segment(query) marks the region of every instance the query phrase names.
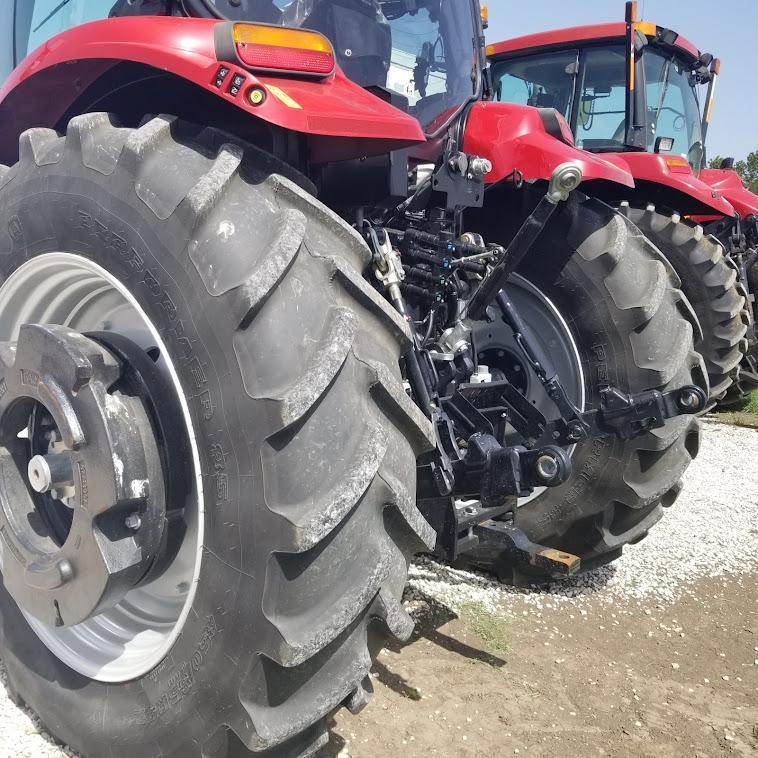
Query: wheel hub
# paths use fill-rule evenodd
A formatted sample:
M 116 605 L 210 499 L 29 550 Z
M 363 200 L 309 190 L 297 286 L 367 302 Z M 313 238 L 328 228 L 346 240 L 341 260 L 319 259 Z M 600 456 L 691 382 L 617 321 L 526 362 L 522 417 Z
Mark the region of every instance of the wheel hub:
M 23 324 L 16 342 L 0 343 L 0 531 L 4 544 L 2 572 L 6 588 L 22 609 L 44 623 L 60 627 L 78 624 L 119 603 L 149 572 L 166 541 L 166 494 L 160 455 L 151 420 L 142 397 L 129 380 L 126 364 L 102 343 L 61 325 Z

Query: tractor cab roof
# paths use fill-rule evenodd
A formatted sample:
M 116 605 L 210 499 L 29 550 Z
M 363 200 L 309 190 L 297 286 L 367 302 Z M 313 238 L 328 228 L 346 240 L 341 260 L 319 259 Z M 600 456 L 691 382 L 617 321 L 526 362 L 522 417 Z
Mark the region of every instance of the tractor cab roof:
M 492 44 L 487 47 L 488 58 L 497 58 L 527 51 L 532 52 L 546 50 L 553 48 L 565 48 L 572 45 L 583 45 L 614 40 L 624 40 L 628 26 L 623 22 L 615 22 L 600 24 L 572 27 L 527 35 Z M 636 29 L 650 40 L 662 45 L 672 47 L 692 60 L 697 60 L 701 54 L 698 48 L 688 40 L 675 32 L 647 21 L 640 21 L 635 24 Z

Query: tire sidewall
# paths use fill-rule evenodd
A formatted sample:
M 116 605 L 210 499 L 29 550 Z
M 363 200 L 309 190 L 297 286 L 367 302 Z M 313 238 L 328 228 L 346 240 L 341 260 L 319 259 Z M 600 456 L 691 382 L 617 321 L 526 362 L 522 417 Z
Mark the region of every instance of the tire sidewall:
M 177 370 L 188 403 L 199 450 L 205 512 L 203 553 L 199 583 L 186 624 L 169 654 L 152 672 L 131 682 L 114 686 L 87 679 L 65 666 L 38 639 L 3 588 L 0 595 L 6 666 L 33 708 L 57 723 L 48 726 L 77 750 L 93 755 L 105 754 L 105 737 L 115 745 L 128 740 L 132 756 L 139 750 L 135 743 L 159 746 L 163 754 L 181 750 L 182 745 L 204 743 L 222 713 L 234 704 L 222 699 L 218 681 L 238 681 L 245 674 L 236 663 L 249 648 L 234 630 L 251 629 L 261 583 L 252 579 L 263 565 L 242 548 L 252 543 L 255 532 L 254 510 L 241 507 L 241 496 L 262 474 L 248 447 L 250 429 L 237 398 L 247 399 L 230 338 L 224 343 L 218 335 L 231 335 L 235 327 L 229 314 L 208 295 L 185 249 L 190 231 L 176 214 L 161 224 L 135 194 L 131 175 L 99 175 L 66 158 L 57 165 L 18 175 L 0 191 L 0 271 L 3 281 L 24 263 L 47 253 L 62 252 L 80 255 L 104 267 L 132 293 L 160 333 Z M 198 718 L 197 700 L 213 702 Z M 164 744 L 166 734 L 171 735 L 172 745 Z
M 574 339 L 584 375 L 586 408 L 600 407 L 600 387 L 610 385 L 630 394 L 652 389 L 650 373 L 637 365 L 631 340 L 635 325 L 614 303 L 606 281 L 610 272 L 608 255 L 584 256 L 578 249 L 594 236 L 604 239 L 613 224 L 625 224 L 610 207 L 593 200 L 574 201 L 557 213 L 520 272 L 550 299 L 566 321 Z M 623 484 L 624 471 L 638 449 L 635 441 L 624 441 L 614 435 L 600 435 L 576 447 L 572 456 L 573 472 L 568 481 L 559 487 L 550 489 L 517 510 L 515 521 L 533 540 L 582 555 L 596 546 L 599 536 L 597 519 L 614 519 L 613 508 Z M 637 502 L 634 507 L 640 510 L 640 519 L 656 502 Z M 605 243 L 613 248 L 613 239 Z

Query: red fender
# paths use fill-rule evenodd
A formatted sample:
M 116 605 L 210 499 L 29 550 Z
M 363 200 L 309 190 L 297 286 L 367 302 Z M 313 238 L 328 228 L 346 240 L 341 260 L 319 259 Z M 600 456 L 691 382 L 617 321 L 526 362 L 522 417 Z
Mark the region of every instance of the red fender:
M 224 64 L 231 69 L 221 89 L 214 85 L 220 64 L 216 57 L 214 38 L 215 20 L 165 17 L 133 17 L 102 20 L 75 27 L 52 38 L 28 56 L 8 78 L 0 91 L 0 146 L 12 144 L 23 130 L 36 126 L 55 126 L 84 90 L 113 65 L 126 61 L 140 63 L 177 75 L 230 102 L 254 117 L 286 129 L 311 135 L 312 158 L 326 160 L 346 159 L 369 154 L 381 154 L 426 140 L 418 121 L 352 82 L 339 70 L 324 80 L 253 74 L 239 66 Z M 253 86 L 262 86 L 269 93 L 262 104 L 255 106 L 244 96 Z M 238 73 L 245 79 L 236 97 L 228 91 L 231 80 Z
M 494 167 L 486 179 L 488 183 L 494 183 L 506 177 L 517 169 L 525 180 L 549 180 L 554 169 L 565 161 L 574 161 L 582 167 L 584 181 L 602 180 L 634 188 L 634 179 L 628 171 L 590 153 L 578 149 L 548 134 L 538 109 L 526 106 L 508 103 L 480 102 L 472 107 L 465 127 L 464 152 L 488 158 Z
M 679 211 L 702 215 L 734 216 L 735 211 L 728 201 L 715 189 L 694 175 L 686 159 L 679 156 L 641 152 L 605 153 L 605 159 L 630 171 L 638 184 L 647 183 L 687 196 L 689 208 L 679 207 Z
M 718 192 L 732 205 L 741 218 L 754 214 L 758 214 L 758 195 L 752 192 L 746 188 L 741 177 L 736 171 L 729 169 L 702 169 L 697 177 Z

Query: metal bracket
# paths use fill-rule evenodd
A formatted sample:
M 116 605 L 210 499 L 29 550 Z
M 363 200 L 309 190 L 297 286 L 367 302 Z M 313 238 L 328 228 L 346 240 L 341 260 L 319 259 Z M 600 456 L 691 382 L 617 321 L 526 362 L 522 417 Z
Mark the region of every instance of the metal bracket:
M 624 393 L 613 387 L 604 388 L 601 392 L 601 409 L 583 415 L 600 430 L 611 431 L 622 439 L 627 440 L 643 434 L 651 429 L 662 427 L 668 419 L 683 415 L 694 415 L 703 409 L 707 402 L 707 395 L 703 389 L 695 385 L 688 385 L 679 389 L 666 392 L 650 391 L 632 395 Z
M 440 167 L 434 174 L 432 180 L 432 187 L 434 191 L 444 193 L 447 197 L 446 205 L 448 210 L 456 210 L 464 208 L 480 208 L 484 205 L 485 185 L 484 178 L 492 169 L 492 164 L 488 159 L 476 156 L 470 156 L 461 152 L 454 152 L 445 159 Z
M 495 543 L 510 559 L 515 566 L 532 567 L 556 577 L 565 578 L 575 574 L 581 569 L 581 561 L 579 557 L 570 553 L 531 542 L 525 533 L 508 522 L 488 520 L 473 527 L 473 533 L 482 543 Z

